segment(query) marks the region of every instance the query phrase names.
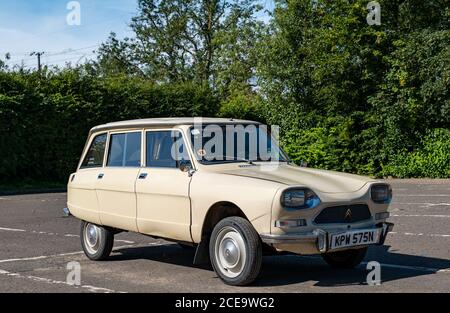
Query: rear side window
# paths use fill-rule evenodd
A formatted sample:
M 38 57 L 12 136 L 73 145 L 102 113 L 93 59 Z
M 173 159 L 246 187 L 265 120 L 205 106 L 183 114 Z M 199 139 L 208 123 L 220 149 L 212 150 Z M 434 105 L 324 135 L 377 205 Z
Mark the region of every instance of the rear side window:
M 141 167 L 141 132 L 130 132 L 132 133 L 112 134 L 110 139 L 109 150 L 107 165 L 109 167 Z
M 107 134 L 100 134 L 102 135 L 97 135 L 92 142 L 80 168 L 92 168 L 101 167 L 103 166 L 103 162 L 106 144 L 107 136 Z

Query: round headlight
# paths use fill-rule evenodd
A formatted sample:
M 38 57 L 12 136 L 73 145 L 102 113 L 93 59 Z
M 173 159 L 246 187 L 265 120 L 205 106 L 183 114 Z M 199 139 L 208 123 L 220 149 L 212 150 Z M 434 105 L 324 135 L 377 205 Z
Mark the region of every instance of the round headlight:
M 313 208 L 320 204 L 320 200 L 318 196 L 312 191 L 308 189 L 291 189 L 283 192 L 281 199 L 281 203 L 285 209 L 292 210 L 306 209 Z
M 390 203 L 392 199 L 392 190 L 390 186 L 391 185 L 383 184 L 376 184 L 371 187 L 371 196 L 372 200 L 376 203 L 381 203 L 383 204 Z

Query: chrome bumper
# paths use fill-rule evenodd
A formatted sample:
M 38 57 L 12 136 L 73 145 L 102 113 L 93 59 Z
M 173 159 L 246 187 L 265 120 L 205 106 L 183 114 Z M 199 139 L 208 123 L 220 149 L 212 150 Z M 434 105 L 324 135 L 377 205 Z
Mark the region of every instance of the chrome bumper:
M 267 234 L 261 234 L 260 236 L 263 242 L 267 244 L 292 244 L 311 243 L 316 245 L 319 252 L 323 253 L 329 250 L 329 242 L 330 235 L 335 234 L 327 232 L 322 229 L 317 229 L 310 233 L 305 233 L 285 234 L 281 235 Z M 383 222 L 381 226 L 375 227 L 375 229 L 380 229 L 381 233 L 378 245 L 383 245 L 388 233 L 393 230 L 394 223 Z

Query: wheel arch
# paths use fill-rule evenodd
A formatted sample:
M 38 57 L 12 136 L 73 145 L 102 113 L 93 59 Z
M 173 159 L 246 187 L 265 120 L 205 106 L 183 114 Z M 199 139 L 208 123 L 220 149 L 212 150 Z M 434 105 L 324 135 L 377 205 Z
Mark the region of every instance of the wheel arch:
M 238 216 L 243 218 L 249 220 L 245 214 L 239 206 L 232 202 L 228 201 L 219 201 L 210 206 L 205 216 L 202 227 L 201 236 L 201 240 L 197 247 L 196 253 L 194 259 L 194 264 L 203 264 L 209 262 L 209 239 L 214 228 L 217 223 L 221 220 L 228 217 L 234 216 Z

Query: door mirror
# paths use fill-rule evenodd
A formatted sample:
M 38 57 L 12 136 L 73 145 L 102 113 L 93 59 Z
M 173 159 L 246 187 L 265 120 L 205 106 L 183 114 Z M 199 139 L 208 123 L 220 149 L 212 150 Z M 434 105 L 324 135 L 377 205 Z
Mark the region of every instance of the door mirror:
M 179 162 L 179 169 L 183 172 L 190 172 L 192 170 L 192 166 L 190 161 L 186 161 L 184 160 Z

